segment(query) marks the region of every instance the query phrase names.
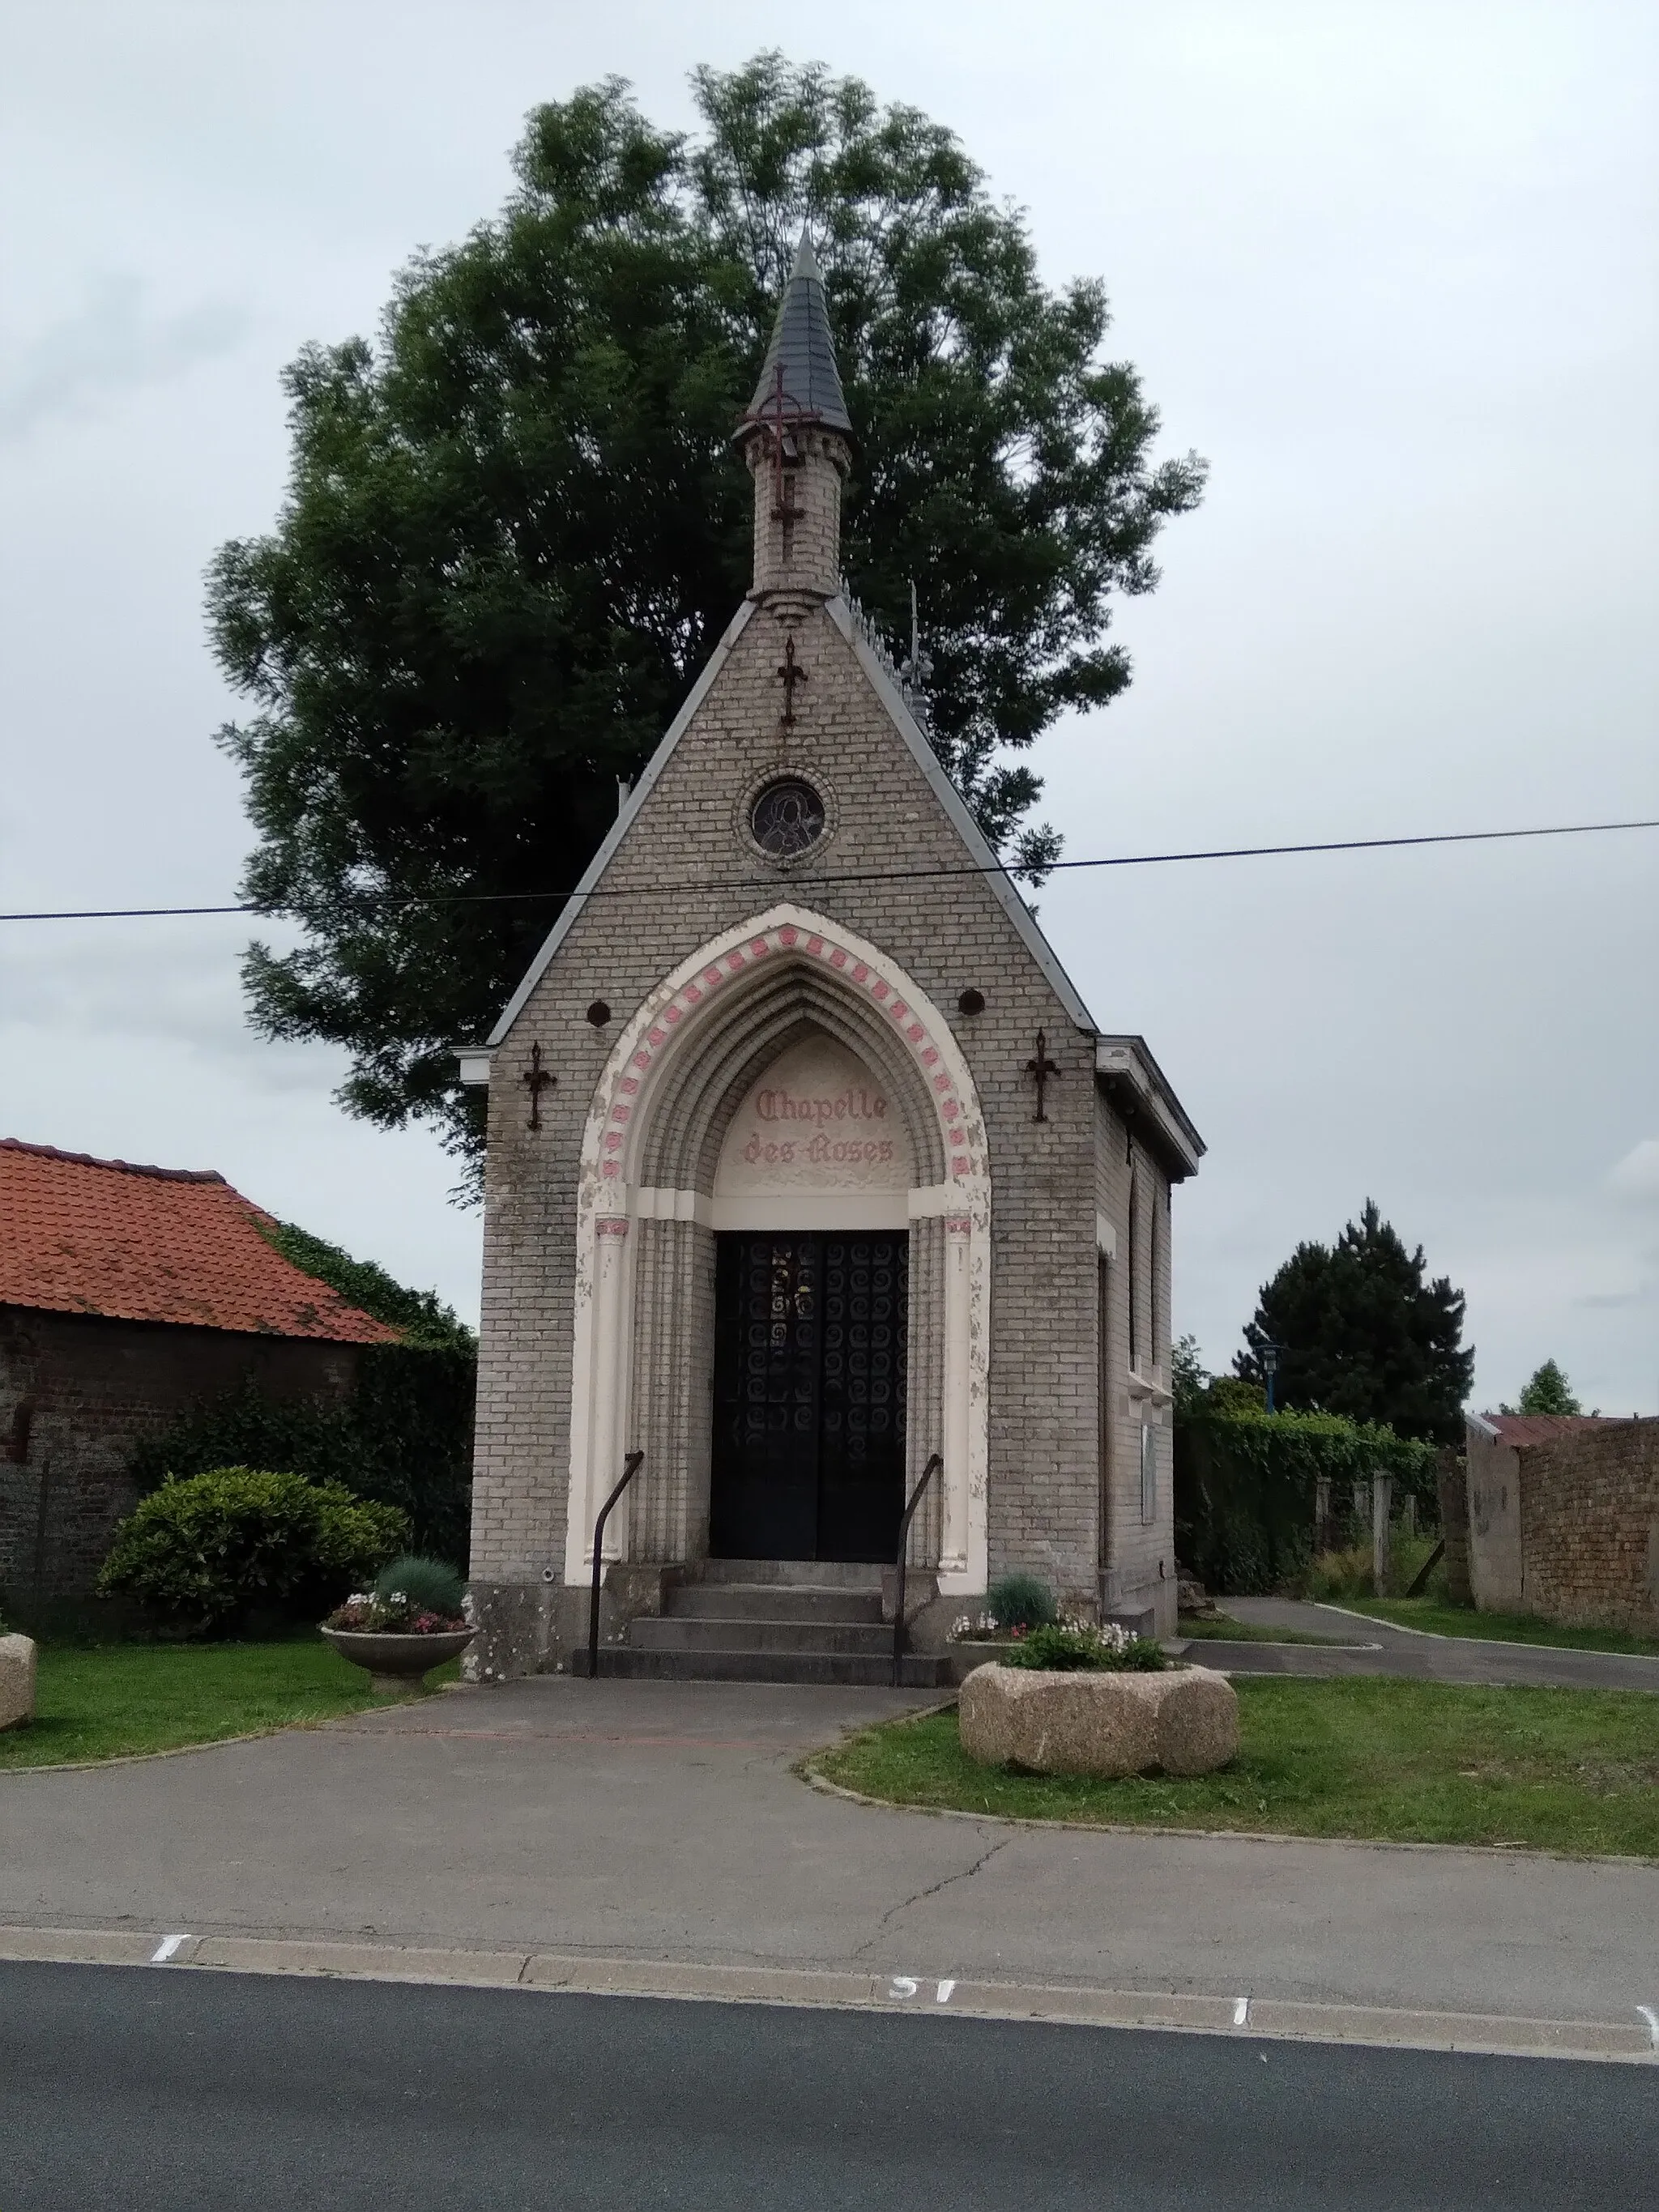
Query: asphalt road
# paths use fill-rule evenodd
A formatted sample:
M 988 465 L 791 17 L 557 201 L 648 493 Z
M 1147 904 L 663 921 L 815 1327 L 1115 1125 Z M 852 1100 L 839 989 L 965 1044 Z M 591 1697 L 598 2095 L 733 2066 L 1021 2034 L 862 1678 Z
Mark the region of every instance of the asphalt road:
M 1229 1596 L 1224 1601 L 1225 1612 L 1252 1626 L 1293 1629 L 1342 1641 L 1323 1646 L 1203 1638 L 1192 1640 L 1184 1649 L 1185 1660 L 1239 1674 L 1286 1674 L 1316 1680 L 1355 1675 L 1386 1675 L 1449 1684 L 1620 1689 L 1659 1695 L 1659 1657 L 1599 1652 L 1423 1632 L 1319 1603 L 1280 1599 Z
M 1545 2203 L 1555 2212 L 1650 2206 L 1659 2138 L 1659 2069 L 1646 2065 L 1465 2057 L 1036 2025 L 145 1970 L 0 1965 L 0 2205 L 10 2212 L 224 2212 L 280 2205 L 285 2212 L 433 2212 L 643 2207 L 952 2212 L 1179 2208 L 1461 2212 Z
M 149 1930 L 684 1961 L 691 1965 L 811 1968 L 1630 2024 L 1659 2004 L 1659 1866 L 1505 1852 L 1022 1827 L 859 1805 L 807 1789 L 791 1769 L 801 1753 L 925 1699 L 884 1691 L 725 1683 L 583 1682 L 542 1676 L 390 1706 L 331 1725 L 122 1765 L 0 1775 L 0 1927 Z

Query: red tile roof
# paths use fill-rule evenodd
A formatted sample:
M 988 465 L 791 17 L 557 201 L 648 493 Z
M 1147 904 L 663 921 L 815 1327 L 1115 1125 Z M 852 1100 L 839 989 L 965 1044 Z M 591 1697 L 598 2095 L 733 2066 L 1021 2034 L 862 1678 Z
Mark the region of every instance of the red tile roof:
M 282 1256 L 259 1229 L 272 1220 L 212 1171 L 197 1172 L 106 1161 L 8 1139 L 0 1140 L 0 1304 L 248 1333 L 359 1343 L 397 1342 L 400 1333 L 364 1313 Z
M 1506 1446 L 1524 1447 L 1553 1441 L 1564 1435 L 1589 1428 L 1612 1425 L 1624 1417 L 1593 1415 L 1518 1415 L 1488 1413 L 1480 1417 L 1486 1425 L 1498 1431 L 1500 1441 Z

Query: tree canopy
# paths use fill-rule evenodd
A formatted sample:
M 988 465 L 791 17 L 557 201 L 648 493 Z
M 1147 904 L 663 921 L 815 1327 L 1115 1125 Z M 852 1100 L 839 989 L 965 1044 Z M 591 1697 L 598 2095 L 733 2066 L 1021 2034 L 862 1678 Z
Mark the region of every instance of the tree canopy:
M 1462 1408 L 1471 1383 L 1475 1351 L 1462 1345 L 1466 1300 L 1445 1277 L 1426 1280 L 1424 1249 L 1410 1253 L 1374 1201 L 1367 1199 L 1358 1224 L 1349 1222 L 1333 1247 L 1304 1242 L 1261 1291 L 1255 1317 L 1245 1328 L 1246 1349 L 1233 1362 L 1238 1376 L 1253 1383 L 1265 1381 L 1261 1353 L 1268 1343 L 1279 1348 L 1275 1397 L 1285 1407 L 1341 1414 L 1357 1421 L 1386 1425 L 1401 1437 L 1455 1443 L 1462 1434 Z
M 1104 357 L 1108 301 L 1096 278 L 1045 287 L 1022 214 L 998 201 L 955 136 L 913 107 L 882 106 L 866 85 L 765 53 L 736 72 L 696 71 L 697 136 L 657 129 L 616 79 L 532 111 L 514 158 L 517 191 L 459 245 L 417 254 L 398 278 L 378 338 L 307 347 L 289 370 L 292 477 L 273 532 L 221 548 L 209 574 L 209 619 L 219 661 L 256 711 L 220 739 L 241 768 L 258 837 L 244 895 L 304 926 L 298 950 L 251 947 L 244 969 L 254 1022 L 270 1036 L 330 1038 L 353 1055 L 343 1103 L 388 1127 L 421 1115 L 470 1152 L 478 1134 L 449 1048 L 488 1027 L 611 822 L 617 780 L 637 775 L 749 583 L 750 492 L 730 434 L 752 390 L 796 236 L 812 228 L 860 448 L 845 506 L 844 568 L 865 608 L 895 641 L 907 639 L 912 581 L 926 629 L 935 743 L 994 844 L 1035 880 L 1059 848 L 1053 831 L 1025 822 L 1042 787 L 1023 755 L 1063 708 L 1105 704 L 1129 683 L 1128 658 L 1109 636 L 1112 596 L 1152 590 L 1158 529 L 1199 501 L 1205 467 L 1194 456 L 1153 461 L 1158 420 L 1132 366 Z
M 1540 1364 L 1522 1389 L 1516 1406 L 1502 1405 L 1501 1412 L 1512 1414 L 1577 1416 L 1584 1411 L 1559 1364 L 1552 1358 Z

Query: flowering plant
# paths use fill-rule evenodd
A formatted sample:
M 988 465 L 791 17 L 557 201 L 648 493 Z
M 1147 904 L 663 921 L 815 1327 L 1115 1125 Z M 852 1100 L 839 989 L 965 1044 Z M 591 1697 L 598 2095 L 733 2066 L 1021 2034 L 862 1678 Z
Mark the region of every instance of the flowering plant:
M 1093 1624 L 1079 1620 L 1066 1620 L 1033 1630 L 1009 1651 L 1006 1664 L 1052 1671 L 1161 1671 L 1170 1663 L 1158 1639 L 1137 1635 L 1115 1623 Z
M 989 1612 L 981 1612 L 975 1615 L 961 1614 L 951 1625 L 949 1633 L 951 1640 L 984 1639 L 995 1636 L 1001 1632 L 997 1617 Z M 1013 1634 L 1022 1633 L 1024 1630 L 1015 1629 Z
M 404 1592 L 394 1590 L 383 1595 L 372 1593 L 354 1593 L 323 1624 L 331 1630 L 418 1635 L 447 1633 L 465 1630 L 471 1624 L 461 1615 L 436 1611 L 416 1602 Z
M 1093 1632 L 1093 1625 L 1079 1616 L 1060 1615 L 1053 1622 L 1032 1625 L 1022 1621 L 1005 1622 L 991 1611 L 982 1611 L 975 1614 L 961 1614 L 952 1624 L 949 1632 L 950 1640 L 993 1640 L 1018 1643 L 1044 1626 L 1057 1627 L 1069 1632 Z

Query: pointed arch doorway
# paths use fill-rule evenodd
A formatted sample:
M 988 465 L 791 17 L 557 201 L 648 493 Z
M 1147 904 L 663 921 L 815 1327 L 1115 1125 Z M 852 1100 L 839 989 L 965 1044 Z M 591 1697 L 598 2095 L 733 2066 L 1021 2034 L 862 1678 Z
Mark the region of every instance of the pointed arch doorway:
M 596 1516 L 629 1446 L 647 1454 L 641 1477 L 606 1526 L 605 1559 L 692 1565 L 711 1552 L 716 1301 L 722 1237 L 782 1233 L 908 1236 L 902 1478 L 914 1482 L 930 1452 L 941 1453 L 944 1469 L 911 1529 L 911 1561 L 935 1567 L 941 1593 L 975 1593 L 986 1588 L 991 1183 L 984 1124 L 971 1072 L 944 1015 L 890 957 L 837 921 L 785 902 L 710 939 L 663 980 L 625 1024 L 596 1086 L 585 1129 L 578 1182 L 564 1576 L 568 1584 L 590 1579 Z M 888 1107 L 878 1137 L 848 1128 L 864 1112 L 806 1122 L 775 1102 L 727 1148 L 739 1112 L 791 1048 L 817 1037 L 841 1043 L 878 1082 Z
M 709 1548 L 715 1558 L 890 1562 L 901 1520 L 906 1457 L 909 1261 L 907 1198 L 915 1174 L 908 1137 L 878 1075 L 842 1042 L 813 1031 L 786 1049 L 749 1087 L 726 1130 L 714 1181 L 716 1283 Z

